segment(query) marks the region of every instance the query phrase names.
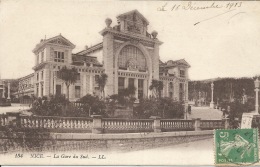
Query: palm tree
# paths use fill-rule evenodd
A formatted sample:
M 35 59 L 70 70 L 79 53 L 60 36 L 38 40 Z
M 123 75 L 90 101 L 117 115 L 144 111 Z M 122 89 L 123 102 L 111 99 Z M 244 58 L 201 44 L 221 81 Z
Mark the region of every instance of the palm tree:
M 99 87 L 99 89 L 101 92 L 101 96 L 104 97 L 105 97 L 105 95 L 104 88 L 107 82 L 107 78 L 108 78 L 107 74 L 103 73 L 98 77 L 98 78 L 97 82 Z
M 67 93 L 66 94 L 68 100 L 69 98 L 69 87 L 70 85 L 75 83 L 77 79 L 78 72 L 76 68 L 74 68 L 74 67 L 70 69 L 65 66 L 63 67 L 58 71 L 58 75 L 57 77 L 62 80 L 63 80 L 65 84 L 67 89 Z
M 161 90 L 163 90 L 163 82 L 158 80 L 152 80 L 152 82 L 149 88 L 149 89 L 154 91 L 154 93 L 156 96 L 157 97 L 161 98 Z

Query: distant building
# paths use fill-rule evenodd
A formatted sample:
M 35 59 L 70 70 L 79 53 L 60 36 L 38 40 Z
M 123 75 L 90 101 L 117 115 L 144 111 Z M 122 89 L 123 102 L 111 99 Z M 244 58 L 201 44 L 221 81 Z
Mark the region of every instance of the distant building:
M 52 94 L 66 94 L 66 87 L 62 80 L 58 79 L 57 73 L 63 66 L 74 67 L 78 70 L 78 79 L 76 83 L 70 86 L 70 100 L 75 100 L 87 94 L 99 94 L 99 89 L 96 80 L 100 74 L 105 73 L 109 76 L 105 88 L 105 96 L 107 96 L 119 93 L 129 86 L 133 86 L 136 88 L 135 97 L 138 99 L 146 97 L 153 96 L 153 92 L 148 89 L 152 80 L 159 80 L 163 81 L 163 85 L 162 97 L 170 97 L 177 100 L 183 100 L 188 98 L 188 68 L 191 66 L 183 59 L 175 61 L 170 60 L 165 63 L 160 61 L 159 52 L 159 48 L 162 42 L 157 39 L 157 32 L 148 33 L 148 29 L 149 21 L 140 13 L 136 10 L 134 10 L 117 16 L 117 25 L 111 27 L 112 19 L 106 19 L 106 27 L 100 33 L 103 37 L 103 41 L 91 47 L 87 47 L 83 50 L 73 55 L 72 50 L 76 47 L 73 43 L 61 35 L 48 39 L 41 40 L 33 50 L 35 57 L 35 66 L 33 67 L 34 73 L 19 79 L 20 84 L 18 94 L 24 93 L 35 94 L 37 97 L 48 96 Z M 26 85 L 26 91 L 24 91 L 24 85 Z
M 34 73 L 28 75 L 17 79 L 18 81 L 18 90 L 17 92 L 13 94 L 16 98 L 18 98 L 22 96 L 30 96 L 35 95 L 34 88 Z

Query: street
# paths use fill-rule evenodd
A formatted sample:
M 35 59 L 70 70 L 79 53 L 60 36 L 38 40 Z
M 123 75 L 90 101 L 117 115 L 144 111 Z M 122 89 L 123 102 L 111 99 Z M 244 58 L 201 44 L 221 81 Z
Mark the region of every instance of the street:
M 191 109 L 191 114 L 188 114 L 188 119 L 199 118 L 203 119 L 201 120 L 217 119 L 222 119 L 222 111 L 215 109 L 210 109 L 209 106 L 203 107 L 196 107 L 192 106 Z
M 202 140 L 201 140 L 183 144 L 175 145 L 144 150 L 121 153 L 117 155 L 118 159 L 122 159 L 124 161 L 117 161 L 122 163 L 123 164 L 121 165 L 126 164 L 153 165 L 214 165 L 214 145 L 213 138 L 210 139 Z
M 0 155 L 0 157 L 2 164 L 19 164 L 24 163 L 24 159 L 31 160 L 26 162 L 31 165 L 36 164 L 41 165 L 45 164 L 46 165 L 50 164 L 55 165 L 62 164 L 73 165 L 77 164 L 100 165 L 164 165 L 214 165 L 214 157 L 213 142 L 213 138 L 209 139 L 201 140 L 188 143 L 163 147 L 156 148 L 137 151 L 121 152 L 115 152 L 111 151 L 107 152 L 81 152 L 72 151 L 59 153 L 45 152 L 42 155 L 46 158 L 30 158 L 31 154 L 29 153 L 23 153 L 24 158 L 15 158 L 14 153 L 4 155 Z M 62 156 L 68 155 L 69 156 L 77 155 L 78 156 L 84 155 L 90 157 L 86 159 L 78 158 L 77 159 L 71 158 L 55 158 L 56 154 Z M 97 158 L 101 156 L 106 158 L 103 159 Z
M 29 109 L 29 106 L 27 105 L 23 105 L 12 103 L 12 106 L 0 107 L 0 114 L 4 114 L 8 112 L 20 112 L 20 111 Z

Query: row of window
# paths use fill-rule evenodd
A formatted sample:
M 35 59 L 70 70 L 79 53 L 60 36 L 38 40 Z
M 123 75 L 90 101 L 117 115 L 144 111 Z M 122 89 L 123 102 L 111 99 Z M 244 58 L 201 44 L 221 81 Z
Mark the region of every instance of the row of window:
M 84 69 L 79 68 L 78 70 L 79 72 L 83 72 L 96 73 L 104 73 L 100 70 L 96 70 Z M 56 66 L 54 64 L 53 69 L 57 69 L 55 68 L 57 67 L 58 70 L 62 68 L 60 67 L 62 66 Z
M 125 46 L 121 51 L 118 60 L 118 66 L 124 68 L 137 69 L 146 71 L 146 61 L 144 56 L 141 50 L 138 48 L 134 46 L 128 45 L 129 46 Z
M 65 56 L 64 52 L 56 51 L 54 51 L 54 61 L 56 62 L 60 62 L 64 63 L 65 61 Z M 40 52 L 39 53 L 36 57 L 38 59 L 36 60 L 37 62 L 35 63 L 39 64 L 43 62 L 44 62 L 44 51 Z
M 80 98 L 81 88 L 80 86 L 76 86 L 74 87 L 75 89 L 75 98 Z M 62 91 L 61 90 L 61 85 L 56 85 L 56 93 L 57 95 L 61 95 Z
M 136 77 L 141 78 L 145 78 L 148 76 L 146 75 L 140 74 L 128 73 L 122 72 L 118 72 L 118 75 L 121 76 L 133 77 L 138 78 Z
M 133 78 L 129 78 L 119 77 L 118 80 L 118 93 L 119 95 L 124 93 L 125 89 L 125 80 L 128 79 L 128 88 L 132 88 L 136 86 L 134 85 L 135 79 Z M 144 81 L 143 79 L 139 79 L 137 80 L 138 84 L 137 90 L 138 92 L 138 99 L 139 99 L 143 98 L 144 94 L 143 93 L 144 87 L 143 89 L 144 85 Z

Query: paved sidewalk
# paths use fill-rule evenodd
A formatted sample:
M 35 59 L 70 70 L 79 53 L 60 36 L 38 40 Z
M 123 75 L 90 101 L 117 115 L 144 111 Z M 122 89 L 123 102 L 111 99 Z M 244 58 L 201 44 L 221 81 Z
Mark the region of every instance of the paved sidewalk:
M 213 138 L 210 139 L 202 140 L 176 145 L 172 145 L 164 147 L 150 149 L 130 152 L 122 153 L 118 155 L 118 159 L 125 159 L 124 162 L 120 162 L 123 164 L 127 164 L 127 163 L 131 164 L 135 163 L 141 165 L 155 165 L 153 164 L 160 165 L 214 165 L 214 145 Z
M 188 114 L 188 119 L 198 118 L 205 119 L 222 119 L 222 111 L 221 111 L 217 109 L 211 109 L 208 107 L 196 107 L 192 106 L 191 110 L 191 114 Z

